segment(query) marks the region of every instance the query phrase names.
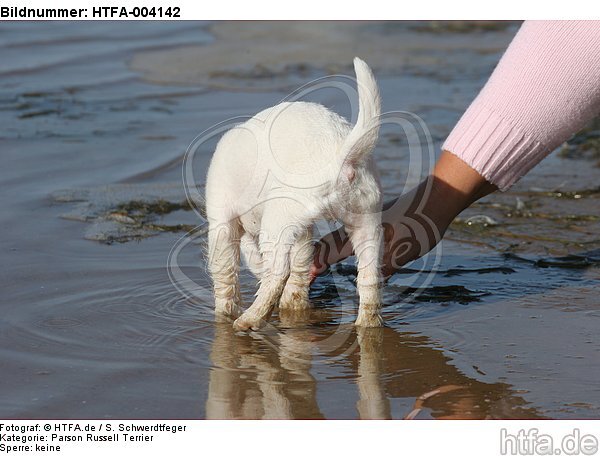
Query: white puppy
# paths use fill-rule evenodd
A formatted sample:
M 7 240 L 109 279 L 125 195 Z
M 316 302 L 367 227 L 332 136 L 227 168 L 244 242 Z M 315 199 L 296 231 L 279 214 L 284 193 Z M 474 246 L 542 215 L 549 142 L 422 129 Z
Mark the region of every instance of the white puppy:
M 267 109 L 227 132 L 218 143 L 209 168 L 206 184 L 206 210 L 209 223 L 208 248 L 208 265 L 214 284 L 216 314 L 235 318 L 234 327 L 239 330 L 258 329 L 266 322 L 277 303 L 283 309 L 300 310 L 309 308 L 309 270 L 313 255 L 312 228 L 317 219 L 336 219 L 344 223 L 357 257 L 358 267 L 357 285 L 360 303 L 356 325 L 369 327 L 383 325 L 380 313 L 380 264 L 382 243 L 381 222 L 381 190 L 371 153 L 378 139 L 380 107 L 378 87 L 370 68 L 359 58 L 354 59 L 358 87 L 359 109 L 356 125 L 352 126 L 343 118 L 320 104 L 305 102 L 286 102 Z M 253 304 L 241 315 L 241 300 L 238 275 L 241 251 L 250 269 L 261 281 Z

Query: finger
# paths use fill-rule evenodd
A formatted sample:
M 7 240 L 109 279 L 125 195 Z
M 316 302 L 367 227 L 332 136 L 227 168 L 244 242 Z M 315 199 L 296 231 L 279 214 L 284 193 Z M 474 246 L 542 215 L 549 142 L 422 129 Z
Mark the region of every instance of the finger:
M 311 283 L 319 275 L 326 271 L 330 265 L 334 264 L 352 255 L 352 246 L 344 227 L 343 227 L 328 234 L 315 244 L 315 249 L 313 261 L 310 270 Z

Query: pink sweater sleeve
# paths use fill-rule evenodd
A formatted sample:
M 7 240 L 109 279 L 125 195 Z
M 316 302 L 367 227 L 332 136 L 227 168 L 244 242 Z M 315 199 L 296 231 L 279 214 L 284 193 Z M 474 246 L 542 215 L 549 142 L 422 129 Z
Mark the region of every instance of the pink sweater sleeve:
M 507 189 L 552 151 L 600 112 L 600 21 L 525 21 L 486 84 L 459 121 L 443 145 L 443 149 L 456 155 L 503 191 Z

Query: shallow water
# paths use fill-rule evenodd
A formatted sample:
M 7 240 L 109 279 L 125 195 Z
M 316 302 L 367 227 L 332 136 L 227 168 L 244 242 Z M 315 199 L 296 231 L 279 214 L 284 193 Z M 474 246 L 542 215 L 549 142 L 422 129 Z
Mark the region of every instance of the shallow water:
M 364 56 L 379 76 L 385 110 L 410 110 L 425 119 L 437 147 L 484 82 L 518 25 L 455 28 L 437 24 L 301 24 L 103 23 L 6 23 L 0 33 L 0 79 L 2 239 L 0 342 L 0 418 L 596 418 L 600 407 L 599 303 L 598 168 L 574 146 L 552 155 L 510 192 L 485 199 L 461 215 L 438 250 L 391 280 L 384 292 L 386 328 L 357 331 L 351 325 L 357 309 L 351 262 L 318 279 L 310 293 L 315 309 L 303 318 L 276 314 L 272 326 L 258 334 L 234 334 L 228 324 L 214 323 L 201 239 L 184 247 L 177 260 L 182 272 L 194 279 L 195 297 L 187 298 L 171 283 L 167 269 L 171 249 L 186 231 L 203 221 L 187 204 L 181 178 L 181 156 L 197 134 L 224 119 L 253 113 L 280 100 L 298 85 L 331 73 L 350 74 L 353 53 Z M 420 176 L 407 172 L 409 153 L 406 138 L 385 127 L 376 153 L 386 193 L 391 197 Z M 349 105 L 337 91 L 321 91 L 312 97 L 348 116 Z M 210 148 L 208 143 L 194 163 L 197 177 L 205 174 Z M 242 293 L 249 302 L 254 291 L 254 280 L 244 272 Z

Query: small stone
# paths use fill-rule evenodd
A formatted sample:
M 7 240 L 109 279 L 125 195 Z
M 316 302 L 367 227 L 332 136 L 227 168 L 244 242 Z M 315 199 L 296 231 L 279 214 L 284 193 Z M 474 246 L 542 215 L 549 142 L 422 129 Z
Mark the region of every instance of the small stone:
M 489 226 L 495 226 L 499 224 L 497 221 L 490 217 L 485 215 L 477 215 L 469 218 L 465 221 L 466 224 L 470 226 L 474 225 Z

